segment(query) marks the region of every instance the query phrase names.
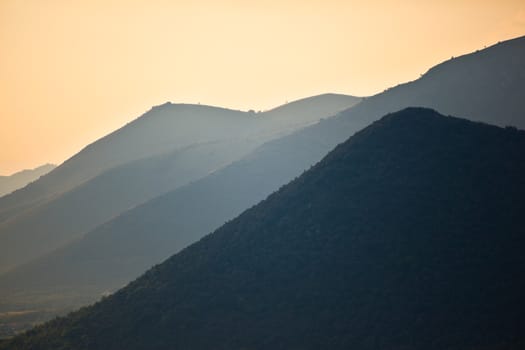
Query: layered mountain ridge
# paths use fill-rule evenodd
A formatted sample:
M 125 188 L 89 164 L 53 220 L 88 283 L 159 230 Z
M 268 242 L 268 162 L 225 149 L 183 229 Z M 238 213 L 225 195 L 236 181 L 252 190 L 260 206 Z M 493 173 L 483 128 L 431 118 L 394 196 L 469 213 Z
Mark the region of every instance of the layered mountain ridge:
M 31 209 L 31 217 L 39 228 L 38 234 L 50 233 L 63 240 L 35 254 L 27 249 L 34 259 L 26 254 L 25 264 L 17 264 L 11 271 L 0 276 L 0 312 L 46 308 L 68 305 L 83 305 L 124 285 L 151 266 L 162 261 L 257 203 L 316 163 L 338 144 L 385 114 L 410 106 L 428 106 L 443 113 L 502 126 L 510 125 L 523 128 L 525 101 L 521 98 L 525 93 L 525 41 L 523 37 L 500 43 L 486 49 L 452 59 L 431 69 L 418 80 L 397 86 L 375 96 L 367 98 L 357 105 L 319 123 L 291 133 L 301 120 L 301 127 L 316 123 L 323 113 L 344 109 L 344 104 L 357 99 L 336 95 L 323 95 L 283 106 L 263 113 L 240 113 L 240 117 L 260 123 L 262 117 L 287 120 L 286 127 L 282 124 L 275 130 L 258 131 L 256 138 L 251 129 L 230 143 L 211 141 L 187 146 L 113 167 L 78 186 Z M 14 235 L 18 240 L 35 244 L 38 248 L 51 240 L 33 240 L 39 235 Z M 26 220 L 3 232 L 32 232 L 23 228 Z M 5 243 L 2 258 L 14 253 Z M 59 218 L 65 209 L 73 224 Z M 198 158 L 209 159 L 199 165 L 187 160 Z M 167 104 L 156 108 L 160 110 L 174 108 L 179 105 Z M 265 142 L 269 134 L 273 140 Z M 61 220 L 52 221 L 53 215 Z M 213 153 L 217 147 L 223 151 Z
M 265 141 L 280 137 L 356 103 L 360 100 L 351 96 L 332 94 L 325 94 L 293 102 L 293 106 L 281 106 L 270 111 L 257 114 L 199 105 L 174 104 L 168 103 L 156 107 L 131 123 L 90 145 L 46 176 L 18 191 L 0 199 L 0 272 L 4 272 L 16 266 L 33 260 L 71 241 L 124 211 L 168 191 L 207 175 L 211 172 L 240 158 Z M 311 108 L 312 104 L 317 105 L 316 109 Z
M 56 290 L 74 290 L 84 295 L 83 299 L 96 300 L 103 293 L 118 288 L 137 276 L 148 267 L 161 261 L 252 206 L 317 162 L 339 143 L 386 113 L 412 105 L 428 105 L 471 120 L 483 120 L 499 125 L 520 125 L 525 107 L 525 101 L 518 94 L 525 92 L 524 65 L 519 63 L 525 61 L 525 38 L 519 38 L 504 42 L 489 48 L 445 62 L 431 69 L 420 79 L 394 88 L 365 100 L 335 117 L 266 143 L 226 167 L 164 194 L 124 213 L 86 233 L 78 240 L 51 253 L 17 268 L 0 278 L 0 293 L 4 300 L 27 300 L 27 294 L 45 296 L 46 300 L 57 295 Z M 307 110 L 314 114 L 319 112 L 312 108 L 320 102 L 309 98 Z M 507 113 L 487 114 L 498 106 Z M 293 108 L 293 102 L 281 108 Z M 331 99 L 327 105 L 336 103 Z
M 411 108 L 386 116 L 342 143 L 310 170 L 243 214 L 151 270 L 124 288 L 94 305 L 40 326 L 1 345 L 6 349 L 164 349 L 168 348 L 215 349 L 319 348 L 354 349 L 519 349 L 525 345 L 525 330 L 523 293 L 525 288 L 521 273 L 525 265 L 525 240 L 520 219 L 525 208 L 525 132 L 510 128 L 505 129 L 441 115 L 429 109 Z

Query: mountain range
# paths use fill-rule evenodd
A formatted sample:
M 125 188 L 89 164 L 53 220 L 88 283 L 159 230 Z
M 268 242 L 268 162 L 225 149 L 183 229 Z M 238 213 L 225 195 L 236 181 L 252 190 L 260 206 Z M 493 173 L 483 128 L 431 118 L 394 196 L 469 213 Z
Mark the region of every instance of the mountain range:
M 494 124 L 523 126 L 525 103 L 515 91 L 525 93 L 525 56 L 525 38 L 519 38 L 498 44 L 484 50 L 448 61 L 435 67 L 416 81 L 398 86 L 363 101 L 333 117 L 285 136 L 276 138 L 257 147 L 253 142 L 238 148 L 236 143 L 224 147 L 230 151 L 211 153 L 218 148 L 216 143 L 210 148 L 188 148 L 187 161 L 180 161 L 175 158 L 160 158 L 143 166 L 148 172 L 141 171 L 143 160 L 115 168 L 100 177 L 114 180 L 102 181 L 96 178 L 62 197 L 54 212 L 45 211 L 40 215 L 39 228 L 47 226 L 50 233 L 65 232 L 67 239 L 71 239 L 71 226 L 84 235 L 50 253 L 18 266 L 0 277 L 0 292 L 6 309 L 15 304 L 26 304 L 30 298 L 37 305 L 42 298 L 47 303 L 51 300 L 67 305 L 76 305 L 96 300 L 103 294 L 123 286 L 152 265 L 160 262 L 260 201 L 316 163 L 339 143 L 383 114 L 412 105 L 428 105 L 440 111 L 445 110 L 472 120 L 480 120 Z M 298 118 L 307 110 L 314 115 L 323 111 L 312 110 L 313 106 L 320 105 L 319 100 L 308 99 L 280 107 Z M 149 189 L 150 198 L 141 193 L 139 199 L 152 199 L 125 212 L 123 208 L 131 207 L 140 200 L 131 203 L 125 199 L 143 186 L 143 179 L 149 179 L 155 190 Z M 197 158 L 197 150 L 200 157 L 209 158 L 199 175 L 188 176 L 185 184 L 179 176 L 188 170 L 188 161 Z M 116 199 L 124 204 L 112 211 L 106 209 L 105 223 L 98 226 L 89 223 L 104 221 L 91 219 L 98 209 L 111 206 Z M 50 225 L 53 217 L 61 218 L 65 211 L 73 220 L 66 223 L 66 230 Z M 499 113 L 494 117 L 486 113 L 500 104 L 507 114 Z M 84 198 L 93 198 L 80 210 L 74 206 Z M 212 167 L 232 161 L 229 165 L 207 173 Z M 19 221 L 23 228 L 30 220 L 24 218 Z M 173 164 L 173 171 L 166 171 L 166 164 Z M 134 173 L 142 181 L 130 181 Z M 168 193 L 169 183 L 174 188 Z M 256 149 L 248 151 L 251 144 Z
M 472 120 L 503 126 L 524 127 L 525 64 L 525 37 L 503 42 L 483 50 L 447 61 L 431 69 L 418 80 L 394 87 L 374 96 L 361 99 L 343 95 L 327 94 L 297 101 L 266 112 L 240 112 L 204 106 L 167 104 L 156 107 L 137 120 L 88 147 L 63 165 L 77 171 L 62 170 L 19 191 L 0 199 L 0 250 L 4 273 L 0 277 L 0 311 L 51 310 L 50 315 L 95 301 L 125 285 L 151 266 L 160 262 L 232 219 L 308 169 L 320 160 L 338 144 L 384 115 L 409 106 L 424 106 Z M 147 149 L 120 157 L 136 138 L 140 141 L 135 147 Z M 163 129 L 159 139 L 148 145 L 148 138 L 158 129 Z M 90 164 L 99 170 L 83 174 L 82 168 Z M 171 140 L 168 135 L 170 128 L 179 128 Z M 216 122 L 222 125 L 217 134 L 212 131 Z M 198 132 L 199 127 L 207 130 L 203 137 Z M 70 187 L 59 185 L 65 177 L 64 184 L 73 183 Z M 188 139 L 178 139 L 184 133 Z M 231 123 L 235 128 L 227 130 Z
M 520 220 L 525 207 L 525 132 L 512 127 L 502 128 L 441 115 L 431 109 L 409 108 L 381 118 L 337 147 L 312 168 L 257 205 L 149 271 L 130 284 L 92 306 L 81 309 L 65 317 L 56 319 L 3 343 L 0 349 L 215 349 L 405 349 L 521 349 L 525 345 L 524 294 L 525 286 L 521 274 L 525 266 L 525 238 Z

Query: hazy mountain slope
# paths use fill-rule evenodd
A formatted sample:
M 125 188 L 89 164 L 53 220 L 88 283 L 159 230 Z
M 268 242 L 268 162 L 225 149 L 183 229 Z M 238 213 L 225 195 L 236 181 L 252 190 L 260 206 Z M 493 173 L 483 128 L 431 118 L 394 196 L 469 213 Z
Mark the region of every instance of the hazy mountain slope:
M 330 116 L 357 103 L 360 99 L 352 96 L 331 94 L 326 94 L 303 99 L 293 102 L 293 107 L 282 106 L 265 113 L 255 114 L 208 106 L 167 103 L 153 108 L 132 122 L 88 146 L 57 168 L 54 172 L 27 187 L 0 199 L 0 221 L 7 219 L 31 206 L 59 193 L 63 192 L 113 167 L 135 160 L 185 147 L 192 144 L 224 140 L 241 137 L 265 137 L 287 133 L 325 117 Z M 315 103 L 318 107 L 312 108 Z
M 90 232 L 78 240 L 46 256 L 19 267 L 0 277 L 0 299 L 14 303 L 31 295 L 36 304 L 41 303 L 40 297 L 47 301 L 60 290 L 77 290 L 72 297 L 84 300 L 90 296 L 92 300 L 100 297 L 101 293 L 122 286 L 150 267 L 190 244 L 259 201 L 303 171 L 305 165 L 322 158 L 324 154 L 314 147 L 308 152 L 299 152 L 280 143 L 281 139 L 266 144 L 242 159 L 199 180 L 154 199 L 123 214 Z M 73 302 L 62 295 L 65 304 L 69 305 Z
M 254 126 L 254 118 L 244 112 L 206 106 L 165 103 L 167 104 L 154 107 L 143 115 L 125 126 L 89 145 L 62 164 L 53 172 L 24 188 L 0 199 L 0 219 L 5 217 L 4 212 L 10 208 L 23 206 L 72 188 L 100 173 L 113 167 L 134 160 L 184 147 L 194 143 L 207 142 L 227 138 L 236 133 L 245 133 Z
M 359 104 L 339 114 L 338 118 L 323 121 L 317 125 L 288 137 L 285 142 L 298 149 L 305 146 L 310 147 L 318 140 L 324 139 L 323 147 L 327 141 L 334 146 L 346 139 L 350 135 L 363 128 L 387 113 L 393 112 L 411 106 L 421 106 L 435 109 L 442 113 L 456 115 L 475 121 L 480 121 L 500 126 L 513 126 L 523 129 L 525 125 L 525 89 L 525 36 L 503 42 L 476 52 L 449 60 L 434 67 L 415 81 L 399 85 L 374 96 L 366 98 Z
M 298 124 L 301 126 L 318 122 L 321 118 L 318 116 L 323 116 L 328 117 L 351 107 L 361 101 L 361 98 L 351 96 L 347 95 L 328 93 L 290 102 L 278 107 L 262 113 L 265 119 L 292 126 L 288 129 L 296 128 Z
M 343 108 L 357 103 L 359 98 L 344 95 L 326 94 L 293 102 L 291 107 L 284 105 L 266 113 L 256 114 L 236 112 L 233 117 L 226 114 L 226 110 L 197 106 L 177 106 L 165 105 L 157 108 L 168 110 L 161 117 L 146 115 L 139 119 L 154 119 L 141 127 L 136 125 L 130 132 L 125 128 L 118 132 L 133 133 L 124 137 L 108 136 L 111 140 L 110 154 L 122 153 L 122 144 L 137 138 L 133 147 L 142 148 L 140 138 L 150 134 L 149 129 L 160 127 L 173 128 L 175 123 L 185 130 L 170 130 L 173 139 L 164 141 L 173 145 L 186 143 L 190 146 L 178 147 L 169 155 L 148 157 L 113 168 L 61 194 L 25 209 L 0 223 L 0 272 L 49 252 L 120 213 L 158 195 L 201 177 L 218 168 L 236 160 L 263 142 L 291 132 L 316 120 L 333 115 Z M 219 118 L 210 123 L 202 123 L 203 118 Z M 191 111 L 180 117 L 181 109 L 187 108 Z M 219 141 L 199 142 L 216 137 Z M 137 149 L 134 156 L 147 151 Z M 236 119 L 240 119 L 239 125 L 232 123 Z M 169 114 L 172 109 L 180 114 Z M 200 110 L 206 111 L 204 115 L 200 115 Z M 150 152 L 154 146 L 148 146 Z
M 215 142 L 189 146 L 166 155 L 152 157 L 128 163 L 109 170 L 87 182 L 78 186 L 62 195 L 23 213 L 15 218 L 0 224 L 1 241 L 0 250 L 0 268 L 4 270 L 49 252 L 66 243 L 126 210 L 163 193 L 206 175 L 211 172 L 236 160 L 252 149 L 256 143 L 245 140 Z
M 125 288 L 93 306 L 45 324 L 3 345 L 4 349 L 211 349 L 373 349 L 521 349 L 525 344 L 524 300 L 525 282 L 520 276 L 525 266 L 525 238 L 520 220 L 525 207 L 525 132 L 495 127 L 442 116 L 430 110 L 411 108 L 385 117 L 339 146 L 311 170 L 220 229 L 151 270 Z
M 400 109 L 411 104 L 420 105 L 429 100 L 418 103 L 417 96 L 432 96 L 431 102 L 439 109 L 455 108 L 459 111 L 470 110 L 472 114 L 459 116 L 476 120 L 486 118 L 486 111 L 501 105 L 503 111 L 512 105 L 517 105 L 512 115 L 518 115 L 525 110 L 525 99 L 516 99 L 510 86 L 520 91 L 525 90 L 525 79 L 519 79 L 523 65 L 500 64 L 508 54 L 510 62 L 522 56 L 525 40 L 521 38 L 500 44 L 479 52 L 452 60 L 434 68 L 418 81 L 400 86 L 366 100 L 339 115 L 264 145 L 243 160 L 207 178 L 175 191 L 133 210 L 86 235 L 84 239 L 72 245 L 0 278 L 0 294 L 6 301 L 21 291 L 30 291 L 46 295 L 58 285 L 85 291 L 95 298 L 103 291 L 120 286 L 139 274 L 146 268 L 184 247 L 261 200 L 318 161 L 339 143 L 392 108 Z M 493 77 L 505 74 L 515 77 L 510 85 L 492 85 Z M 454 75 L 463 76 L 461 84 L 452 83 L 446 84 Z M 491 121 L 508 120 L 507 115 L 497 112 Z M 472 101 L 468 96 L 486 96 L 470 107 Z M 448 103 L 447 96 L 454 95 L 455 104 Z M 485 57 L 500 57 L 496 64 Z M 461 68 L 470 73 L 468 79 L 462 75 Z M 509 73 L 512 68 L 516 70 L 514 75 Z M 500 95 L 501 99 L 490 98 Z M 443 90 L 436 90 L 440 85 Z
M 499 43 L 486 49 L 446 61 L 432 68 L 418 80 L 405 84 L 399 85 L 382 93 L 366 99 L 358 106 L 347 113 L 346 122 L 351 122 L 369 124 L 372 118 L 376 119 L 389 112 L 401 109 L 407 106 L 422 106 L 437 109 L 442 113 L 460 115 L 475 121 L 479 121 L 500 126 L 514 126 L 525 130 L 525 99 L 525 36 Z
M 54 169 L 56 166 L 52 164 L 46 164 L 33 169 L 23 170 L 9 176 L 0 176 L 0 197 L 10 193 L 18 189 L 23 187 L 29 183 L 36 180 L 41 176 L 44 175 Z

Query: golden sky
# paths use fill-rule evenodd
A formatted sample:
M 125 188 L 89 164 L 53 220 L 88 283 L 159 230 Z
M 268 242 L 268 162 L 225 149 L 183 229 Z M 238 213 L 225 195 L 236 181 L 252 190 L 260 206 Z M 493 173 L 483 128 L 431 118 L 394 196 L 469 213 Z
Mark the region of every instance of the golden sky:
M 525 0 L 443 0 L 371 1 L 291 0 L 240 1 L 84 0 L 0 0 L 0 175 L 49 162 L 60 163 L 89 143 L 137 117 L 152 106 L 166 101 L 210 104 L 238 109 L 266 109 L 294 99 L 325 92 L 336 92 L 357 95 L 370 95 L 402 82 L 414 79 L 439 62 L 525 33 Z

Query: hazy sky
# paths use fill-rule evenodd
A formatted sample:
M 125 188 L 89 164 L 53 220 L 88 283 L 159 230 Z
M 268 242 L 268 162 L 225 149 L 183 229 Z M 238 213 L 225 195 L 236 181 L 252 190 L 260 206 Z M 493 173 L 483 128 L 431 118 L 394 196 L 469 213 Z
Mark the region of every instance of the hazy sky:
M 48 162 L 60 163 L 89 143 L 140 115 L 150 107 L 168 101 L 210 104 L 239 109 L 266 109 L 300 97 L 326 92 L 337 92 L 358 95 L 370 95 L 402 82 L 414 79 L 439 62 L 525 33 L 525 0 L 356 1 L 304 0 L 227 1 L 83 0 L 0 0 L 0 175 Z

